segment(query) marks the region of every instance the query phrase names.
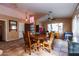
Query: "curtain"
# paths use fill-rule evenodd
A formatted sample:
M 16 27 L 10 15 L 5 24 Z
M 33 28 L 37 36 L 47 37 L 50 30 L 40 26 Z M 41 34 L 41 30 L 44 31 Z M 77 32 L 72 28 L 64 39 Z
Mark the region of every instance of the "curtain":
M 72 22 L 72 26 L 73 38 L 74 43 L 75 42 L 79 42 L 79 15 L 75 15 L 75 17 L 74 17 Z

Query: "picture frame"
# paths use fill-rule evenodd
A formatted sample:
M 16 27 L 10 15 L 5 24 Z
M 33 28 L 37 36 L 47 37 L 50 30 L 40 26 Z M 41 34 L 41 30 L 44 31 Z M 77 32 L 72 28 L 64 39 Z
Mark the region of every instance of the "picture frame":
M 17 21 L 11 20 L 9 20 L 9 31 L 17 31 Z

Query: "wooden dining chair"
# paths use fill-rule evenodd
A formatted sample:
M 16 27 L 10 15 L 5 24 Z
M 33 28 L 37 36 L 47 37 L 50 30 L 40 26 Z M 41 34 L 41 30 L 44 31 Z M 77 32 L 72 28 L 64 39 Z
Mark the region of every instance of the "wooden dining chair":
M 56 39 L 59 39 L 60 35 L 59 36 L 59 32 L 55 32 Z
M 31 44 L 29 32 L 28 31 L 23 33 L 25 46 L 24 48 L 26 53 L 26 48 L 30 48 L 27 50 L 29 50 L 29 54 L 31 54 Z
M 52 44 L 54 40 L 54 33 L 52 32 L 50 32 L 49 37 L 50 35 L 49 40 L 43 42 L 43 47 L 46 48 L 50 53 L 52 49 Z
M 23 32 L 25 46 L 24 49 L 25 47 L 25 53 L 27 48 L 29 51 L 30 56 L 31 54 L 32 49 L 34 49 L 36 50 L 37 48 L 37 43 L 35 42 L 33 43 L 30 38 L 30 32 L 28 31 L 24 33 Z

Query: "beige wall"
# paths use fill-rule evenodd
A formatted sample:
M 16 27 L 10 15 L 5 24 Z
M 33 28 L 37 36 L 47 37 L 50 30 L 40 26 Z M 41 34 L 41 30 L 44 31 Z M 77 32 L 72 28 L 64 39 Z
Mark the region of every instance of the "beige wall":
M 27 15 L 28 20 L 29 18 L 29 16 L 31 12 L 28 12 L 26 13 L 16 8 L 10 8 L 14 5 L 10 6 L 12 5 L 8 5 L 11 7 L 7 7 L 6 3 L 5 5 L 3 4 L 4 5 L 0 5 L 0 20 L 6 21 L 5 22 L 5 41 L 9 41 L 18 39 L 19 37 L 19 30 L 18 32 L 19 26 L 19 22 L 22 23 L 29 23 L 29 20 L 27 21 L 25 21 Z M 17 31 L 9 31 L 9 20 L 13 20 L 17 21 Z M 38 17 L 35 17 L 36 20 Z M 15 5 L 15 7 L 16 7 L 16 6 Z M 36 21 L 35 22 L 36 24 Z
M 20 22 L 25 23 L 29 23 L 29 21 L 26 22 L 24 19 L 20 19 L 16 18 L 10 16 L 0 15 L 0 19 L 6 22 L 5 27 L 6 25 L 5 33 L 6 31 L 5 35 L 5 39 L 6 37 L 5 41 L 17 40 L 19 38 L 19 34 L 18 27 L 19 27 L 18 23 Z M 63 22 L 64 24 L 64 32 L 68 32 L 72 31 L 72 19 L 70 18 L 62 18 L 54 20 L 51 22 L 44 22 L 42 23 L 46 29 L 46 24 L 51 23 L 59 23 Z M 9 33 L 9 20 L 16 20 L 17 22 L 17 31 L 10 31 Z M 34 19 L 37 20 L 37 18 Z
M 19 39 L 19 33 L 18 28 L 19 30 L 19 24 L 18 23 L 21 22 L 25 23 L 26 22 L 22 19 L 20 19 L 8 16 L 2 15 L 0 15 L 0 20 L 5 21 L 5 41 L 10 41 Z M 13 20 L 17 21 L 17 27 L 17 31 L 9 31 L 9 20 Z
M 8 37 L 7 41 L 9 41 L 19 39 L 18 36 L 19 38 L 19 33 L 18 28 L 19 24 L 18 26 L 18 20 L 17 23 L 17 31 L 9 31 L 9 21 L 7 21 L 7 39 Z
M 51 23 L 63 23 L 64 25 L 64 32 L 71 32 L 72 30 L 72 19 L 70 18 L 59 18 L 57 19 L 56 19 L 50 22 L 44 22 L 42 23 L 46 29 L 46 26 L 47 28 L 46 24 Z

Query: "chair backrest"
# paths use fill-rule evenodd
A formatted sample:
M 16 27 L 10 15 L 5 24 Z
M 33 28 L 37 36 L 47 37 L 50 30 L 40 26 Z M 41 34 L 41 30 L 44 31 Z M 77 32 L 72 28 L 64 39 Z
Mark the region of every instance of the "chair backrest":
M 56 31 L 55 36 L 56 34 L 56 39 L 59 39 L 60 36 L 58 31 L 57 33 Z
M 53 44 L 52 43 L 54 39 L 54 34 L 55 33 L 51 32 L 50 32 L 49 36 L 50 34 L 49 40 L 49 44 Z
M 30 32 L 28 31 L 24 33 L 23 32 L 24 40 L 25 44 L 29 46 L 31 45 L 30 34 Z

